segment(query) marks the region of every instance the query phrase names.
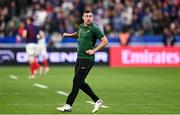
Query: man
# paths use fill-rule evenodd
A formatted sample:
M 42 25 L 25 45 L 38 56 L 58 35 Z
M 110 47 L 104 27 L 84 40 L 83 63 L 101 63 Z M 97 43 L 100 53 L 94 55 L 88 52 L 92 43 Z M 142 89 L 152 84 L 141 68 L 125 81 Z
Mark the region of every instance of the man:
M 93 111 L 92 110 L 93 113 L 99 110 L 99 109 L 102 105 L 103 101 L 97 96 L 95 94 L 88 84 L 85 82 L 85 78 L 86 78 L 93 65 L 94 61 L 94 56 L 95 52 L 96 52 L 107 45 L 108 44 L 108 40 L 107 39 L 100 29 L 93 23 L 93 15 L 91 11 L 87 10 L 83 12 L 83 16 L 82 16 L 84 23 L 80 25 L 78 31 L 74 33 L 70 34 L 66 33 L 63 34 L 64 37 L 69 37 L 78 38 L 78 43 L 77 54 L 78 54 L 76 63 L 75 68 L 75 73 L 73 81 L 73 85 L 72 90 L 67 99 L 65 105 L 61 107 L 57 107 L 57 110 L 59 110 L 63 112 L 72 110 L 72 106 L 79 91 L 80 88 L 83 92 L 85 92 L 88 96 L 92 97 L 91 98 L 95 103 Z M 95 45 L 97 39 L 101 40 L 101 42 L 96 48 Z
M 31 73 L 30 78 L 31 79 L 35 78 L 35 75 L 40 68 L 40 64 L 39 66 L 37 59 L 36 58 L 38 53 L 37 42 L 37 37 L 36 37 L 38 30 L 39 29 L 32 24 L 33 19 L 31 18 L 27 18 L 26 21 L 26 27 L 24 31 L 23 32 L 23 38 L 24 38 L 26 43 L 27 43 L 26 47 L 26 51 L 28 56 L 28 60 L 30 68 Z
M 43 30 L 40 30 L 37 35 L 38 41 L 38 47 L 37 45 L 38 49 L 38 53 L 42 58 L 43 70 L 43 74 L 46 74 L 49 70 L 49 66 L 47 58 L 47 53 L 46 40 L 46 36 Z

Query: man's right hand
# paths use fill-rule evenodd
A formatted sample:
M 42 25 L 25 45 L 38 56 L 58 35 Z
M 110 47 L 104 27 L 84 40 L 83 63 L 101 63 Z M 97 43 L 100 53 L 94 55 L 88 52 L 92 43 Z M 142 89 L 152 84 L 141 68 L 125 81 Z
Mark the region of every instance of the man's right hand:
M 78 36 L 77 32 L 73 32 L 75 33 L 63 33 L 63 37 L 70 37 L 76 39 L 78 38 Z
M 68 37 L 70 35 L 67 33 L 63 33 L 63 37 Z

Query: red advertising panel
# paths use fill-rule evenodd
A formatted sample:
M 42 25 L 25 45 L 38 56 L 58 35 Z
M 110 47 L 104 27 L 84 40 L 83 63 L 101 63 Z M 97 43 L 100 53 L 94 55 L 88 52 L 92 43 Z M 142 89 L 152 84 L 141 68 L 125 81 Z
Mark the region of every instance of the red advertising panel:
M 113 67 L 180 67 L 180 47 L 111 47 L 110 50 L 110 66 Z

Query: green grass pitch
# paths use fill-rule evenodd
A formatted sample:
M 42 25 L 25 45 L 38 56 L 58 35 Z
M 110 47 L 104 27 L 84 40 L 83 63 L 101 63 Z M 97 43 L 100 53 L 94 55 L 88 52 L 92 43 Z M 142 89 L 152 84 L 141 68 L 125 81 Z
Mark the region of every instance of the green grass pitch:
M 180 114 L 180 68 L 111 68 L 104 66 L 94 66 L 86 80 L 99 97 L 101 97 L 104 102 L 104 105 L 110 107 L 100 109 L 96 114 Z M 0 114 L 61 114 L 61 112 L 57 111 L 56 106 L 63 105 L 66 99 L 66 96 L 57 93 L 57 91 L 63 91 L 69 93 L 71 89 L 73 76 L 74 68 L 73 66 L 60 66 L 50 67 L 50 72 L 46 76 L 42 77 L 37 75 L 35 79 L 31 80 L 28 79 L 29 69 L 27 66 L 13 66 L 9 67 L 0 67 Z M 73 110 L 70 114 L 91 114 L 93 106 L 85 101 L 91 101 L 91 99 L 87 96 L 81 91 L 80 91 L 73 106 Z M 46 90 L 35 86 L 34 84 L 41 84 L 47 86 Z M 14 79 L 9 76 L 12 75 L 18 77 L 18 79 Z

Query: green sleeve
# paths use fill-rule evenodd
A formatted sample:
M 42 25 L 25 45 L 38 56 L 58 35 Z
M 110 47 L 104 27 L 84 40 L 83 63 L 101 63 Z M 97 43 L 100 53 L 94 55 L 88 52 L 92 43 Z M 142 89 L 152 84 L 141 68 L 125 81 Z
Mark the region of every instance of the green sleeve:
M 104 37 L 104 35 L 100 28 L 96 25 L 94 23 L 93 30 L 93 31 L 97 39 L 100 39 Z

